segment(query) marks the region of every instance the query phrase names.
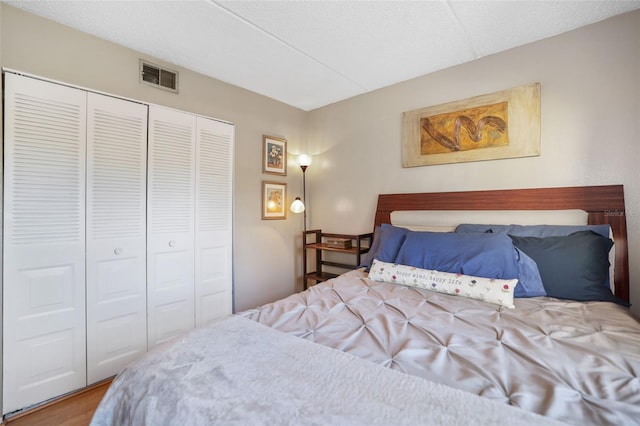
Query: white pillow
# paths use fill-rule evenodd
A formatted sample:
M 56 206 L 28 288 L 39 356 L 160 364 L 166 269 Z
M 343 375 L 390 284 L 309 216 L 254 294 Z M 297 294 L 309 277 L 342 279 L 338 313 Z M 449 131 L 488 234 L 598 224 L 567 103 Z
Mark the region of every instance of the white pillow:
M 381 262 L 374 258 L 368 277 L 374 281 L 400 284 L 434 291 L 447 294 L 461 296 L 479 300 L 503 306 L 510 309 L 514 308 L 513 299 L 514 290 L 518 279 L 494 279 L 423 269 L 410 266 Z

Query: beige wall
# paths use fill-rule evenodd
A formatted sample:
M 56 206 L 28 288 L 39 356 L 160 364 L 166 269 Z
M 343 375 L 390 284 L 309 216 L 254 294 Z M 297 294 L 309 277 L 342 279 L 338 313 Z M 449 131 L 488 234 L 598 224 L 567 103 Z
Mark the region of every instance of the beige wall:
M 1 9 L 1 65 L 5 67 L 96 90 L 205 115 L 234 122 L 236 130 L 234 200 L 234 288 L 236 309 L 241 310 L 278 299 L 294 292 L 296 281 L 300 286 L 301 260 L 294 255 L 295 244 L 299 244 L 302 222 L 299 216 L 290 215 L 287 220 L 261 221 L 261 180 L 266 179 L 287 182 L 292 197 L 301 192 L 301 173 L 291 156 L 288 177 L 276 177 L 261 174 L 262 134 L 287 138 L 289 153 L 300 153 L 300 144 L 305 141 L 307 113 L 268 98 L 175 66 L 170 67 L 179 71 L 180 93 L 175 94 L 138 83 L 138 62 L 140 57 L 162 64 L 162 62 L 122 47 L 2 4 Z
M 353 233 L 371 231 L 377 193 L 442 191 L 611 184 L 624 184 L 627 212 L 632 300 L 635 312 L 640 312 L 640 12 L 633 12 L 568 33 L 418 78 L 313 111 L 309 115 L 308 150 L 317 157 L 308 172 L 308 200 L 311 226 L 334 232 Z M 533 82 L 541 82 L 541 155 L 537 157 L 410 168 L 401 167 L 401 112 L 519 86 Z

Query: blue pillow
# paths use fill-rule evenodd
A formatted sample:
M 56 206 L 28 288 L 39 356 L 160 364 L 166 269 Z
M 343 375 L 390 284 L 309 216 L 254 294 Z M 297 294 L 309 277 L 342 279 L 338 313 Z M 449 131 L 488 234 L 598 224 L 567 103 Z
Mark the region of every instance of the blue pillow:
M 370 249 L 361 260 L 359 267 L 365 267 L 368 272 L 374 259 L 384 262 L 394 262 L 399 250 L 402 245 L 409 230 L 393 226 L 389 224 L 382 224 L 374 233 L 374 240 Z
M 366 267 L 367 272 L 368 271 L 372 263 L 375 258 L 375 254 L 379 251 L 380 243 L 380 237 L 381 227 L 377 225 L 374 230 L 374 233 L 372 242 L 368 252 L 364 254 L 365 255 L 361 257 L 361 261 L 357 268 Z
M 566 236 L 579 231 L 592 231 L 606 238 L 610 238 L 610 226 L 606 224 L 596 225 L 502 225 L 479 224 L 459 224 L 455 231 L 456 233 L 463 232 L 492 232 L 496 233 L 500 232 L 504 232 L 510 235 L 525 237 L 534 237 L 543 238 L 557 236 Z
M 408 232 L 394 263 L 412 266 L 420 268 L 489 278 L 506 279 L 518 278 L 518 269 L 516 261 L 516 252 L 510 238 L 505 233 L 456 233 L 418 232 Z
M 580 231 L 569 235 L 543 238 L 511 236 L 515 246 L 534 259 L 540 272 L 547 295 L 552 297 L 582 301 L 609 301 L 629 307 L 627 302 L 613 295 L 610 289 L 602 284 L 608 276 L 609 261 L 608 254 L 613 244 L 611 240 L 591 231 Z
M 519 249 L 514 246 L 517 256 L 518 278 L 518 284 L 514 291 L 514 297 L 519 298 L 547 296 L 537 264 L 533 259 Z

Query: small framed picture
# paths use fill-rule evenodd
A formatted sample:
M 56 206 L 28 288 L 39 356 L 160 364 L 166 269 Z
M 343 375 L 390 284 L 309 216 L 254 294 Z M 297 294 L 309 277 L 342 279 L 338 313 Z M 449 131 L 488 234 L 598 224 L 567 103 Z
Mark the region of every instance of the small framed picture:
M 273 182 L 263 181 L 262 200 L 263 207 L 262 208 L 262 220 L 277 219 L 286 219 L 286 183 Z
M 263 173 L 266 173 L 286 176 L 287 151 L 286 146 L 286 139 L 263 135 Z

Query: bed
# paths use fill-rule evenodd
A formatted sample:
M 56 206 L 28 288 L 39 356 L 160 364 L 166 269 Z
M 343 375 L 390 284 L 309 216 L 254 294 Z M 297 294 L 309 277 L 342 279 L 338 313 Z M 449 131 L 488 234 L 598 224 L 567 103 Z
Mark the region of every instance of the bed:
M 361 268 L 273 303 L 252 309 L 189 333 L 148 354 L 117 376 L 95 414 L 92 424 L 538 424 L 640 424 L 640 322 L 628 311 L 629 283 L 624 195 L 622 186 L 607 186 L 464 192 L 379 195 L 375 219 L 375 241 Z M 500 210 L 524 215 L 537 210 L 585 221 L 539 226 L 486 223 L 464 223 L 465 212 L 489 212 L 490 218 L 500 216 Z M 395 214 L 425 212 L 427 217 L 462 217 L 460 226 L 444 230 L 423 222 L 419 228 L 391 223 Z

